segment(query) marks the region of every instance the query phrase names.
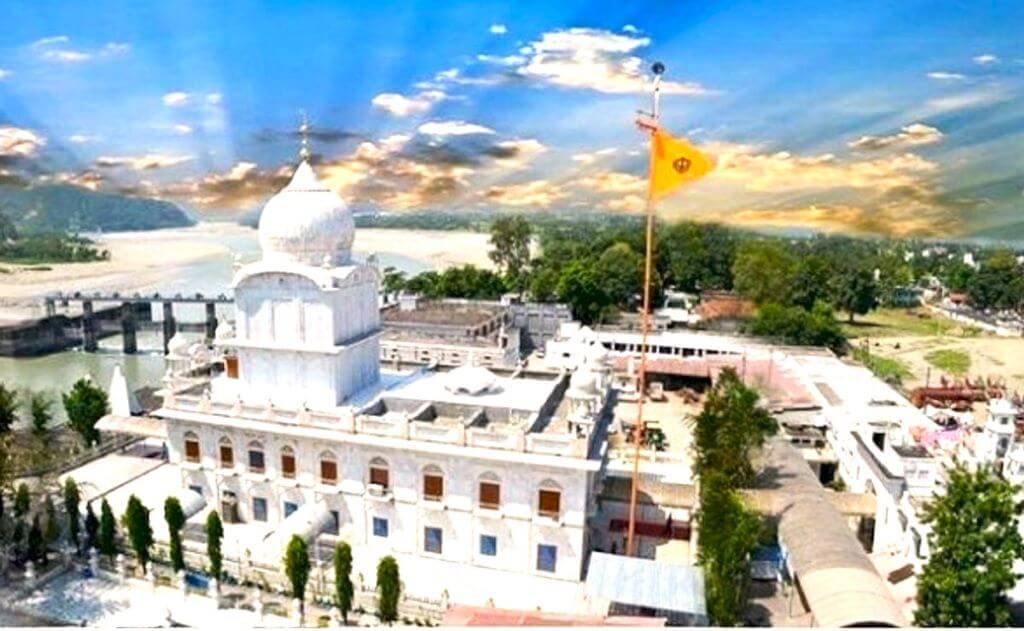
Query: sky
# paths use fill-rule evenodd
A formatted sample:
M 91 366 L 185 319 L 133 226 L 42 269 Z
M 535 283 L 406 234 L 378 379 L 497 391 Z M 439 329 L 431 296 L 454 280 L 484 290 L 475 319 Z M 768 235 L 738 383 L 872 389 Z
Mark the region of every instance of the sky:
M 61 2 L 5 0 L 0 40 L 0 184 L 60 183 L 169 200 L 217 216 L 250 210 L 286 184 L 297 160 L 301 111 L 311 124 L 309 141 L 318 175 L 355 207 L 386 211 L 643 212 L 648 139 L 633 125 L 637 111 L 651 107 L 649 67 L 657 59 L 667 67 L 662 89 L 662 125 L 715 157 L 716 171 L 660 203 L 659 215 L 752 227 L 795 228 L 863 234 L 952 237 L 1024 227 L 1024 42 L 1024 2 L 689 2 L 452 2 L 415 0 L 363 2 Z

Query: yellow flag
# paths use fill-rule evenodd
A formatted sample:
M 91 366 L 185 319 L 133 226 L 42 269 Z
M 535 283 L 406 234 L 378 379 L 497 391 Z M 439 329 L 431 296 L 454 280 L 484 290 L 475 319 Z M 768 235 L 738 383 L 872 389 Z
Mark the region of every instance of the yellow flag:
M 686 183 L 699 179 L 714 169 L 714 162 L 683 139 L 674 138 L 660 129 L 656 129 L 653 134 L 651 146 L 651 173 L 650 189 L 652 198 L 656 199 L 664 196 Z

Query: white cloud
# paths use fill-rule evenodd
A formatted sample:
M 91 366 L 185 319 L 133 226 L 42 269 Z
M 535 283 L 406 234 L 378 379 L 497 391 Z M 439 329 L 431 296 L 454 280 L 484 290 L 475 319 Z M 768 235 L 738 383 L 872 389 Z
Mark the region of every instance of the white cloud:
M 183 135 L 187 135 L 192 133 L 193 129 L 191 126 L 184 124 L 177 124 L 172 127 L 176 133 Z
M 122 42 L 109 42 L 97 49 L 90 50 L 76 49 L 61 46 L 72 42 L 66 34 L 41 38 L 32 43 L 30 47 L 38 51 L 41 59 L 52 62 L 73 64 L 85 62 L 97 57 L 109 58 L 125 55 L 130 51 L 130 45 Z
M 34 155 L 41 146 L 45 145 L 45 139 L 31 130 L 10 126 L 0 126 L 0 156 L 7 156 L 26 157 Z
M 943 133 L 937 128 L 920 123 L 913 123 L 902 128 L 898 133 L 886 136 L 876 136 L 866 135 L 847 143 L 850 148 L 861 150 L 876 150 L 888 148 L 917 146 L 938 143 L 943 137 Z
M 212 92 L 207 94 L 206 99 L 207 103 L 211 105 L 219 105 L 222 101 L 222 97 L 221 93 L 217 92 Z
M 636 34 L 640 33 L 640 29 L 635 26 L 631 24 L 627 24 L 622 27 L 621 31 L 632 34 Z
M 483 195 L 488 201 L 502 205 L 514 207 L 532 206 L 541 208 L 545 208 L 566 197 L 566 194 L 562 187 L 554 183 L 542 179 L 528 182 L 491 187 L 486 190 Z
M 447 95 L 441 90 L 424 90 L 411 97 L 407 97 L 396 93 L 382 93 L 375 96 L 371 101 L 373 106 L 380 108 L 397 117 L 404 117 L 414 114 L 421 114 L 426 112 L 435 104 L 445 99 Z
M 100 136 L 96 135 L 84 134 L 74 134 L 68 137 L 69 141 L 76 144 L 84 144 L 93 142 L 100 139 Z
M 38 48 L 60 43 L 66 43 L 70 41 L 69 37 L 65 35 L 57 35 L 55 36 L 44 37 L 33 42 L 30 46 L 36 48 Z
M 591 164 L 604 157 L 612 155 L 617 152 L 617 148 L 612 147 L 590 152 L 583 152 L 572 155 L 571 159 L 582 164 Z
M 995 87 L 976 90 L 930 99 L 925 104 L 923 115 L 930 115 L 990 105 L 1007 100 L 1010 96 L 1002 88 Z
M 615 33 L 606 30 L 587 28 L 571 28 L 544 33 L 539 40 L 531 42 L 528 62 L 517 67 L 517 72 L 524 76 L 561 87 L 587 89 L 608 93 L 635 93 L 644 90 L 646 80 L 643 60 L 634 52 L 649 45 L 651 40 L 646 37 Z M 712 92 L 699 83 L 664 80 L 661 84 L 661 91 L 666 94 L 701 95 Z
M 966 79 L 965 75 L 958 73 L 942 71 L 928 72 L 927 77 L 935 80 L 944 81 L 956 81 Z
M 508 169 L 518 169 L 526 167 L 535 157 L 547 151 L 547 147 L 535 139 L 514 139 L 498 142 L 495 146 L 495 164 L 500 167 Z
M 5 79 L 11 75 L 10 71 L 3 68 L 0 68 L 0 81 L 4 80 Z
M 181 91 L 175 91 L 164 94 L 162 98 L 164 105 L 171 107 L 179 107 L 187 104 L 190 100 L 190 96 L 188 93 Z
M 463 121 L 430 121 L 419 126 L 418 132 L 425 135 L 444 136 L 460 135 L 481 134 L 495 134 L 494 130 L 484 126 Z
M 995 63 L 999 61 L 998 57 L 992 54 L 984 54 L 973 57 L 972 60 L 979 65 L 989 65 Z
M 138 171 L 159 169 L 173 167 L 193 160 L 193 156 L 182 156 L 158 154 L 146 154 L 138 156 L 101 156 L 95 159 L 95 166 L 103 168 L 127 168 Z
M 496 24 L 492 24 L 489 29 L 490 33 L 498 35 L 503 35 L 507 33 L 507 27 L 503 24 L 498 23 Z
M 479 54 L 476 59 L 482 62 L 508 66 L 518 66 L 523 64 L 526 62 L 526 58 L 519 55 L 497 56 L 495 55 Z

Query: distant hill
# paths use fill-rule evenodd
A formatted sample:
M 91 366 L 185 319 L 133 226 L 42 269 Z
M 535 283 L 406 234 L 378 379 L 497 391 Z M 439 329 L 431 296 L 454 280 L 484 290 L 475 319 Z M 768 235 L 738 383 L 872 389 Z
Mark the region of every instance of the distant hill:
M 0 211 L 9 217 L 22 234 L 36 234 L 58 232 L 139 231 L 191 226 L 197 223 L 183 209 L 169 202 L 94 191 L 70 185 L 47 185 L 23 188 L 0 186 Z

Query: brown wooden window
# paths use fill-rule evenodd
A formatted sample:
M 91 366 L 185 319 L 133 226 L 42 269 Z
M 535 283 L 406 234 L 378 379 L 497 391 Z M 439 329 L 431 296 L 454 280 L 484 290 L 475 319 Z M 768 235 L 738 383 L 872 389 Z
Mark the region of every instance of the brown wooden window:
M 389 488 L 389 470 L 384 466 L 378 466 L 370 466 L 370 484 L 380 485 L 384 490 Z
M 479 486 L 479 504 L 481 508 L 494 510 L 499 508 L 500 504 L 500 485 L 495 482 L 482 481 Z
M 294 478 L 296 474 L 296 463 L 294 454 L 290 448 L 287 448 L 281 452 L 281 472 L 283 477 L 288 478 Z
M 443 497 L 444 491 L 444 486 L 443 475 L 427 473 L 423 477 L 423 494 L 425 499 L 432 500 L 439 500 Z
M 198 439 L 193 437 L 189 437 L 185 439 L 184 447 L 185 451 L 185 457 L 186 461 L 194 463 L 200 463 L 200 445 Z
M 229 444 L 222 443 L 219 447 L 220 464 L 222 468 L 234 468 L 233 453 L 233 447 Z
M 539 493 L 538 513 L 543 516 L 557 518 L 560 514 L 560 492 L 555 490 L 540 490 Z
M 322 483 L 329 484 L 335 484 L 337 481 L 337 464 L 334 460 L 328 459 L 321 459 L 320 464 L 320 478 Z
M 233 379 L 237 379 L 239 375 L 239 365 L 237 357 L 229 355 L 224 358 L 225 366 L 225 373 L 228 378 Z

